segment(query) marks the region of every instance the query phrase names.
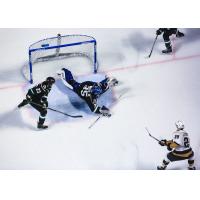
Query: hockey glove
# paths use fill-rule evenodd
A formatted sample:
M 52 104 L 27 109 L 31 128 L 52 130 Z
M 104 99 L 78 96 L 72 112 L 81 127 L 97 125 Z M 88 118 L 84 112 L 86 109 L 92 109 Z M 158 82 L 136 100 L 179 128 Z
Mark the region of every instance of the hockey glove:
M 100 109 L 100 113 L 104 116 L 109 117 L 111 117 L 111 115 L 109 111 L 109 109 L 104 106 Z
M 162 32 L 159 28 L 156 32 L 156 35 L 160 35 Z
M 166 146 L 167 140 L 165 139 L 160 141 L 159 140 L 159 144 L 162 146 Z
M 47 107 L 45 103 L 43 105 L 42 103 L 42 108 L 45 109 L 47 109 Z
M 42 107 L 43 109 L 47 109 L 48 105 L 48 102 L 46 101 L 41 101 Z
M 168 144 L 167 149 L 168 151 L 172 151 L 172 149 Z
M 30 96 L 28 95 L 26 95 L 26 100 L 29 102 L 33 101 L 32 100 Z

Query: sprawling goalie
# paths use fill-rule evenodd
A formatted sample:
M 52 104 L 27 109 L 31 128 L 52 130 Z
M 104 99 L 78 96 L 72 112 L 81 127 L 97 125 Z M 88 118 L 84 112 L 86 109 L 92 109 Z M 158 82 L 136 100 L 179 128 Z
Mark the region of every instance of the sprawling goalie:
M 80 83 L 75 80 L 72 74 L 68 69 L 64 68 L 63 68 L 57 72 L 57 74 L 61 79 L 66 86 L 71 89 L 81 98 L 86 102 L 89 107 L 91 111 L 97 114 L 101 114 L 104 116 L 110 117 L 112 115 L 111 114 L 108 108 L 104 106 L 102 106 L 102 107 L 98 105 L 97 101 L 101 94 L 105 93 L 108 89 L 118 84 L 118 81 L 114 78 L 105 77 L 105 79 L 104 79 L 100 82 L 87 81 Z

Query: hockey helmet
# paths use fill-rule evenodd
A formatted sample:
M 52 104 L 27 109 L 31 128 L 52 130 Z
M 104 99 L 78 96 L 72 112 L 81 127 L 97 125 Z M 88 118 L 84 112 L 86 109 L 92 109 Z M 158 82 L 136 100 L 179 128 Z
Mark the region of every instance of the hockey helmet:
M 51 77 L 47 77 L 46 79 L 46 83 L 47 82 L 52 85 L 53 84 L 55 83 L 55 78 Z
M 47 77 L 45 81 L 46 88 L 51 88 L 52 86 L 55 82 L 55 78 L 51 77 Z
M 98 84 L 94 84 L 91 89 L 91 94 L 97 97 L 101 94 L 102 94 L 102 89 Z
M 176 122 L 175 123 L 176 128 L 177 126 L 177 130 L 183 130 L 184 129 L 184 125 L 182 121 L 178 121 Z

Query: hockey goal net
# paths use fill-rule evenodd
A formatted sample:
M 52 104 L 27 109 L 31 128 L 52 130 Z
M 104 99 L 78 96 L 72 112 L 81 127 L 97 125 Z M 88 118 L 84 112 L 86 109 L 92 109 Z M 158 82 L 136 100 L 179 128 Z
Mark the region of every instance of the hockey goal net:
M 95 38 L 87 35 L 65 35 L 63 36 L 59 34 L 55 37 L 49 38 L 41 40 L 29 46 L 29 61 L 28 68 L 24 69 L 23 73 L 26 79 L 28 79 L 31 84 L 36 80 L 44 78 L 44 76 L 54 75 L 57 69 L 64 67 L 73 67 L 74 64 L 75 69 L 78 67 L 81 72 L 81 68 L 88 68 L 84 65 L 91 65 L 88 67 L 92 72 L 97 73 L 97 61 L 96 42 Z M 84 60 L 88 60 L 86 64 Z

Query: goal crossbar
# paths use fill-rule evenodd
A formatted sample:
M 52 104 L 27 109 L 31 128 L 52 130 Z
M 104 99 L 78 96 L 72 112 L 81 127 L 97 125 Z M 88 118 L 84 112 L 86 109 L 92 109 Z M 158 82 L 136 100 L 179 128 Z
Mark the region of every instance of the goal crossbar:
M 33 64 L 37 62 L 43 61 L 47 61 L 49 59 L 53 58 L 57 59 L 58 57 L 67 56 L 67 57 L 74 56 L 82 56 L 87 57 L 92 60 L 94 69 L 93 70 L 94 73 L 97 73 L 97 67 L 98 69 L 97 62 L 97 56 L 96 45 L 97 43 L 95 38 L 87 35 L 65 35 L 61 36 L 60 34 L 60 37 L 53 37 L 44 39 L 34 43 L 29 47 L 29 82 L 33 84 Z M 93 44 L 93 47 L 90 47 L 92 54 L 86 52 L 82 52 L 78 50 L 70 52 L 61 52 L 59 51 L 63 49 L 61 48 L 76 46 L 82 46 L 86 45 L 87 47 L 87 44 Z M 37 56 L 35 57 L 34 58 L 32 54 L 36 54 L 34 53 L 37 52 L 42 54 L 42 51 L 48 51 L 49 49 L 51 53 L 47 55 Z M 56 52 L 52 52 L 51 48 L 52 49 L 56 49 Z

